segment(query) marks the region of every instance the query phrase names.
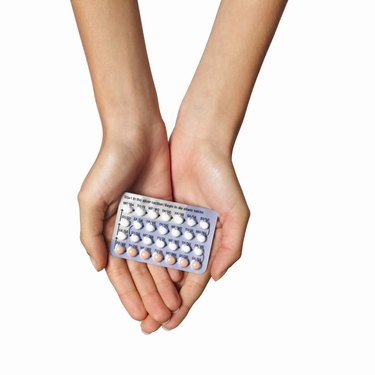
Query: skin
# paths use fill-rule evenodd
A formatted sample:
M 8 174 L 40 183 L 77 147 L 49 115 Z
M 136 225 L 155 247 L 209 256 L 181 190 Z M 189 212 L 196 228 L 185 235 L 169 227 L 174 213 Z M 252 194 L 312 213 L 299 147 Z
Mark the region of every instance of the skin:
M 81 224 L 81 239 L 97 270 L 106 269 L 108 276 L 129 314 L 135 319 L 140 321 L 143 332 L 150 333 L 162 326 L 167 329 L 173 329 L 181 323 L 212 277 L 216 281 L 240 258 L 244 236 L 250 213 L 231 160 L 234 144 L 245 114 L 252 90 L 264 58 L 286 4 L 286 0 L 222 0 L 205 51 L 181 105 L 175 127 L 169 143 L 161 116 L 147 56 L 137 2 L 133 0 L 73 0 L 72 4 L 90 70 L 96 99 L 103 126 L 103 142 L 98 157 L 83 184 L 79 196 Z M 219 216 L 209 267 L 203 275 L 168 270 L 164 268 L 120 259 L 108 255 L 107 247 L 113 228 L 115 215 L 120 196 L 125 191 L 211 208 L 217 211 Z

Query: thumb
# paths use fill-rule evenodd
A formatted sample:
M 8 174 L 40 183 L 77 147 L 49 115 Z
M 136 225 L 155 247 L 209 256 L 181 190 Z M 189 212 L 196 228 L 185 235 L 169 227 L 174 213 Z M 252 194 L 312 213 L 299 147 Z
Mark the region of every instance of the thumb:
M 247 225 L 251 213 L 246 205 L 233 215 L 227 215 L 222 223 L 222 231 L 221 240 L 218 246 L 218 249 L 213 261 L 211 268 L 211 276 L 216 281 L 222 277 L 231 265 L 232 266 L 241 256 L 243 243 Z
M 78 195 L 78 199 L 80 212 L 80 239 L 88 254 L 96 270 L 101 271 L 106 266 L 108 254 L 107 248 L 103 234 L 103 225 L 106 208 L 105 202 L 99 202 L 94 198 L 85 192 L 81 190 Z

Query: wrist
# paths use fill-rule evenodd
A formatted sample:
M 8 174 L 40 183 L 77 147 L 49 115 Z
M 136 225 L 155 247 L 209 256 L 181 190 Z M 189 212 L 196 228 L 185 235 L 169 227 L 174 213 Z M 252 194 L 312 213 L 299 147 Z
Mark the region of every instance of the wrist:
M 241 122 L 240 122 L 224 113 L 225 110 L 217 109 L 213 106 L 202 101 L 186 101 L 185 98 L 179 110 L 174 132 L 194 140 L 196 142 L 202 142 L 213 145 L 215 147 L 230 155 L 232 152 Z

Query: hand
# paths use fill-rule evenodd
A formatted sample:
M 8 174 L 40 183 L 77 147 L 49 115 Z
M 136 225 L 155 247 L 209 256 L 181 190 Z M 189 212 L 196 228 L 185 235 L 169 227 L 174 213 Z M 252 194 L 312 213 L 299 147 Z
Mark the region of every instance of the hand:
M 250 213 L 231 161 L 231 154 L 223 147 L 211 140 L 200 138 L 199 133 L 192 134 L 177 124 L 170 140 L 172 179 L 174 198 L 177 202 L 185 203 L 214 209 L 218 214 L 219 218 L 215 234 L 208 270 L 202 275 L 195 274 L 186 272 L 179 285 L 182 303 L 180 308 L 163 327 L 171 329 L 175 327 L 183 320 L 194 303 L 200 296 L 207 284 L 211 276 L 217 281 L 226 272 L 228 268 L 240 258 L 241 254 L 244 236 Z
M 94 265 L 98 271 L 106 267 L 107 274 L 128 313 L 136 320 L 143 320 L 148 317 L 159 323 L 164 323 L 170 319 L 173 311 L 179 308 L 181 300 L 173 281 L 179 281 L 182 276 L 180 272 L 170 273 L 164 268 L 118 258 L 108 255 L 108 245 L 111 239 L 116 213 L 120 198 L 123 192 L 128 191 L 168 200 L 172 200 L 169 147 L 165 129 L 163 122 L 149 126 L 135 126 L 130 122 L 130 126 L 115 134 L 108 132 L 104 136 L 102 146 L 96 161 L 84 181 L 78 196 L 80 209 L 81 231 L 81 240 L 91 258 Z

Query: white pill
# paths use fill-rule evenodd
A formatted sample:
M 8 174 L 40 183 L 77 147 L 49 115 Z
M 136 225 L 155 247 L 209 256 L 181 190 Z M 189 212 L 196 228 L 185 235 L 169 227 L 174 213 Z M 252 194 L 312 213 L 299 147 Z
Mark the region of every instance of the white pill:
M 130 239 L 133 243 L 134 241 L 135 243 L 140 241 L 140 237 L 136 234 L 132 234 L 130 237 Z
M 162 221 L 166 222 L 170 221 L 171 217 L 167 212 L 162 212 L 160 217 Z
M 133 223 L 133 227 L 138 230 L 142 228 L 143 226 L 141 222 L 137 220 L 136 219 Z
M 172 228 L 171 233 L 172 236 L 175 237 L 179 237 L 181 234 L 180 230 L 179 230 L 176 228 Z
M 165 242 L 163 240 L 159 239 L 157 239 L 155 244 L 157 244 L 155 245 L 159 248 L 164 248 L 165 244 Z
M 145 227 L 148 232 L 152 232 L 155 231 L 156 228 L 155 227 L 152 223 L 147 223 Z
M 168 248 L 173 251 L 177 250 L 178 247 L 176 243 L 174 242 L 169 242 L 168 244 Z
M 190 246 L 186 244 L 182 244 L 181 247 L 181 251 L 185 253 L 189 253 L 191 250 Z
M 185 231 L 184 234 L 185 239 L 190 240 L 194 239 L 192 238 L 194 237 L 192 233 L 188 231 Z
M 162 225 L 160 226 L 159 226 L 158 230 L 160 234 L 165 235 L 167 232 L 168 234 L 168 228 L 166 226 Z
M 179 214 L 175 214 L 173 218 L 174 222 L 179 225 L 183 223 L 184 221 L 183 217 Z
M 120 240 L 125 240 L 127 236 L 126 233 L 120 231 L 119 233 L 118 231 L 117 238 Z
M 205 230 L 209 228 L 209 224 L 208 222 L 204 220 L 200 220 L 199 224 L 201 228 Z
M 152 239 L 148 236 L 144 236 L 143 239 L 143 243 L 147 245 L 148 245 L 152 244 Z
M 124 227 L 128 227 L 130 225 L 130 221 L 126 218 L 121 218 L 120 223 L 120 225 Z
M 129 205 L 131 204 L 125 204 L 123 208 L 123 209 L 126 214 L 130 214 L 133 210 L 131 206 Z
M 135 211 L 136 215 L 139 216 L 144 216 L 146 212 L 145 209 L 139 206 L 138 206 Z
M 195 226 L 197 223 L 195 219 L 190 217 L 190 218 L 187 219 L 187 224 L 191 227 Z
M 156 219 L 158 216 L 158 214 L 156 210 L 152 209 L 151 209 L 149 210 L 148 211 L 148 217 L 151 219 Z
M 198 256 L 201 256 L 203 254 L 203 250 L 197 246 L 195 246 L 193 250 L 194 254 Z
M 204 243 L 206 240 L 206 236 L 200 233 L 198 233 L 196 237 L 197 241 L 201 243 Z

